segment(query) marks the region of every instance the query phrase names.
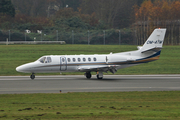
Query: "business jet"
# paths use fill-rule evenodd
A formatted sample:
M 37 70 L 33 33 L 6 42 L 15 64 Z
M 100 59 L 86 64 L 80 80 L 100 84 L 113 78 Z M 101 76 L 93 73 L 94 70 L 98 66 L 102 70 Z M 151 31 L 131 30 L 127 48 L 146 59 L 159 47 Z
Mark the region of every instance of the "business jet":
M 126 52 L 105 54 L 97 55 L 99 54 L 89 55 L 47 55 L 40 58 L 37 61 L 25 64 L 20 66 L 16 68 L 16 71 L 26 73 L 31 73 L 30 77 L 31 79 L 35 79 L 35 74 L 37 73 L 41 73 L 62 72 L 84 72 L 87 79 L 89 79 L 92 77 L 91 72 L 96 72 L 97 74 L 97 79 L 102 79 L 103 77 L 103 72 L 107 72 L 110 71 L 111 73 L 115 73 L 119 69 L 141 64 L 146 63 L 157 60 L 159 59 L 164 39 L 166 30 L 165 28 L 163 29 L 155 29 L 144 44 L 143 46 L 137 46 L 138 50 Z

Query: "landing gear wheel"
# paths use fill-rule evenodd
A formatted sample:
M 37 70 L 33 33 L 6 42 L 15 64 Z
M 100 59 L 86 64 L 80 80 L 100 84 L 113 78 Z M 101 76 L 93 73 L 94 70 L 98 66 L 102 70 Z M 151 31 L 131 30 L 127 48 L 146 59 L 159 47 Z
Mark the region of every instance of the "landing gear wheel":
M 90 72 L 86 72 L 86 78 L 89 79 L 92 77 L 91 73 Z
M 30 77 L 32 80 L 35 79 L 35 75 L 33 73 Z
M 97 79 L 103 79 L 103 77 L 99 77 L 99 75 L 97 75 Z

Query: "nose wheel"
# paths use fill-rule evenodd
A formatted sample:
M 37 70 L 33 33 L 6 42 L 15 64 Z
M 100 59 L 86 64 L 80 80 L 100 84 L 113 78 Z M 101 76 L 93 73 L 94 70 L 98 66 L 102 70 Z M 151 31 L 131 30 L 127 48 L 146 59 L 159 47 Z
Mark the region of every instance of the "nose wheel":
M 30 77 L 32 80 L 35 79 L 35 75 L 33 73 Z

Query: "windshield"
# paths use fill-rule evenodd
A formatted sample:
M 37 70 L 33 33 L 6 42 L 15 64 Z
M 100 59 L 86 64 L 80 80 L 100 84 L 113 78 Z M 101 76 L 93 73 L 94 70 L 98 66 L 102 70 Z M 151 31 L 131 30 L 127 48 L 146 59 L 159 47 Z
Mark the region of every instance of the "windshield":
M 42 57 L 38 60 L 42 63 L 51 63 L 52 62 L 51 57 Z

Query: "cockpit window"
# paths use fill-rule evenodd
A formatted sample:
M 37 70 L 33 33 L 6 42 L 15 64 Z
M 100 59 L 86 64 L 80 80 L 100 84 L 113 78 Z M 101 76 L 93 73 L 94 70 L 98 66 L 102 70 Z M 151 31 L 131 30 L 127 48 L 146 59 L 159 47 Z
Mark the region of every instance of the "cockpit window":
M 38 60 L 42 63 L 51 63 L 52 61 L 51 57 L 43 57 Z
M 52 62 L 51 57 L 47 57 L 47 61 L 48 63 Z
M 46 62 L 45 61 L 46 57 L 43 57 L 38 60 L 42 63 Z

